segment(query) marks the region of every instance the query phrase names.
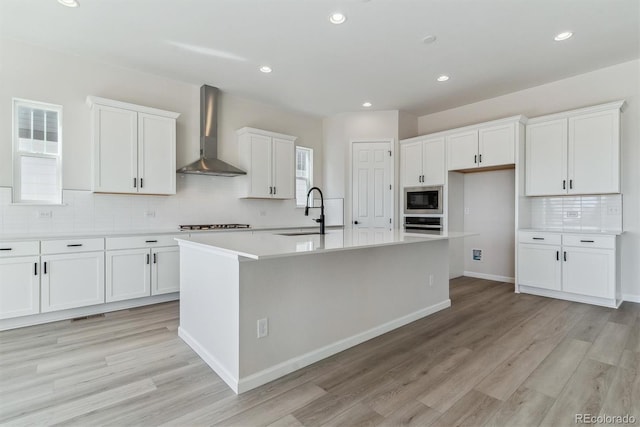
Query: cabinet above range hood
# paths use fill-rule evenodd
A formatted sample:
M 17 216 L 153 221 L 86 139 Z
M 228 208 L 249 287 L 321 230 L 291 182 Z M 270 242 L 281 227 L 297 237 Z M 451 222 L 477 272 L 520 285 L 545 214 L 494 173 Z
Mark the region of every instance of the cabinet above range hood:
M 217 158 L 217 150 L 218 146 L 217 133 L 217 100 L 219 92 L 218 88 L 206 85 L 203 85 L 200 90 L 200 158 L 197 160 L 179 169 L 177 173 L 220 176 L 225 176 L 229 177 L 241 175 L 246 175 L 246 172 L 239 169 Z

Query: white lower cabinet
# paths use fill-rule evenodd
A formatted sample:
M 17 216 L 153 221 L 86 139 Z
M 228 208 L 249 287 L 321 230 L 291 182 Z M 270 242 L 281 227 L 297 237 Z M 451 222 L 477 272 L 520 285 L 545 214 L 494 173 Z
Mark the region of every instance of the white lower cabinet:
M 151 294 L 154 295 L 176 292 L 180 291 L 180 282 L 179 267 L 180 263 L 179 254 L 179 246 L 169 247 L 152 249 L 152 263 L 151 278 L 152 282 L 151 287 Z
M 520 291 L 561 298 L 609 306 L 617 306 L 619 301 L 616 265 L 616 248 L 617 240 L 615 235 L 590 235 L 558 233 L 519 232 L 517 281 Z
M 42 269 L 41 276 L 41 312 L 48 312 L 105 303 L 104 288 L 104 252 L 87 252 L 85 253 L 74 253 L 51 255 L 42 255 L 41 260 Z
M 107 247 L 106 258 L 107 262 L 106 277 L 106 301 L 111 302 L 175 292 L 179 292 L 179 247 L 173 238 L 176 236 L 142 236 L 137 237 L 107 238 Z
M 39 255 L 1 258 L 0 259 L 0 319 L 3 319 L 39 313 L 40 309 L 40 287 L 39 264 Z

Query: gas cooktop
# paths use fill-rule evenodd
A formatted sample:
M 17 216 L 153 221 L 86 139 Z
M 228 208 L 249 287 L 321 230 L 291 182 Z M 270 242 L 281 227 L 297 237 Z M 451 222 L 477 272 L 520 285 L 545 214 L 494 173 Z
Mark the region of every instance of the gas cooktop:
M 204 224 L 200 225 L 180 225 L 180 230 L 209 230 L 230 229 L 243 229 L 250 228 L 250 224 Z

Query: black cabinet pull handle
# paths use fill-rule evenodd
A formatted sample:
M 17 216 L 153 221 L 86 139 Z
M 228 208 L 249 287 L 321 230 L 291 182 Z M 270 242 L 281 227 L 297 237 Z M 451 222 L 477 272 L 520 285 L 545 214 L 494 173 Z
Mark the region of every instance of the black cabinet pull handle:
M 545 238 L 538 237 L 534 237 L 531 239 L 536 240 L 545 240 Z
M 13 249 L 11 248 L 0 248 L 0 251 L 10 251 Z
M 479 163 L 483 162 L 482 161 L 482 154 L 479 154 Z
M 594 243 L 594 240 L 580 240 L 580 242 L 587 243 Z
M 148 253 L 146 256 L 146 264 L 150 264 L 150 256 Z
M 559 251 L 556 251 L 556 260 L 558 261 L 560 260 L 559 255 Z
M 47 262 L 44 262 L 44 271 L 43 271 L 46 276 L 47 273 Z
M 569 188 L 572 189 L 573 187 L 573 181 L 571 178 L 569 181 Z
M 143 178 L 140 178 L 140 188 L 143 188 Z
M 36 263 L 38 262 L 34 263 L 34 275 L 37 276 L 38 274 L 37 269 L 38 263 Z
M 567 253 L 565 250 L 563 256 L 565 263 L 567 260 Z
M 271 186 L 269 188 L 269 193 L 270 195 L 273 194 L 273 190 Z
M 566 188 L 566 180 L 563 180 L 563 184 L 562 185 L 564 191 Z
M 477 162 L 477 157 L 479 156 L 475 155 L 474 156 L 474 164 L 478 163 Z
M 277 187 L 274 186 L 273 189 L 273 193 L 275 196 L 277 188 Z
M 356 224 L 356 225 L 360 223 L 356 220 L 355 222 L 354 220 L 354 224 Z
M 156 264 L 157 262 L 157 253 L 154 253 L 153 256 L 153 263 Z
M 133 187 L 136 188 L 137 186 L 137 178 L 133 178 Z
M 155 240 L 147 240 L 144 242 L 149 243 L 156 243 L 159 241 Z
M 68 244 L 67 247 L 79 247 L 83 246 L 83 244 Z

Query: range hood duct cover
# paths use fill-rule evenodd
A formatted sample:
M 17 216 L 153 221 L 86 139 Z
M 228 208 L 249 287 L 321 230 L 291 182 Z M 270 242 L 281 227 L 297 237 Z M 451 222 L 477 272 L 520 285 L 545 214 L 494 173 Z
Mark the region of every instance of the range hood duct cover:
M 229 177 L 241 175 L 246 175 L 246 172 L 239 169 L 217 158 L 217 110 L 218 108 L 217 101 L 219 89 L 208 85 L 203 85 L 200 90 L 200 158 L 186 166 L 179 169 L 177 173 L 219 176 L 225 176 Z

